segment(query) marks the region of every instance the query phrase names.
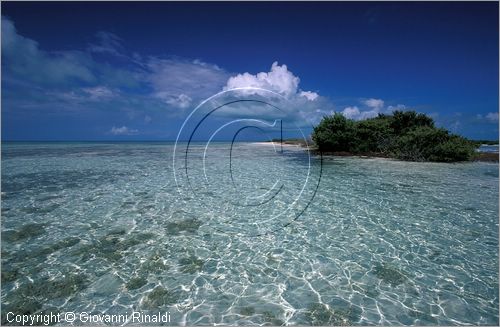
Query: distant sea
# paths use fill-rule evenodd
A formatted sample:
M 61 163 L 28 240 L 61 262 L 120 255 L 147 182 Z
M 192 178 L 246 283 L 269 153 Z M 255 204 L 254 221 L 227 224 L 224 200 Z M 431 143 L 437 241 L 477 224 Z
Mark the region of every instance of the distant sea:
M 499 153 L 499 145 L 489 145 L 483 144 L 478 148 L 478 152 L 496 153 Z
M 153 313 L 169 311 L 172 325 L 255 324 L 352 325 L 455 325 L 460 324 L 499 325 L 499 186 L 498 163 L 475 162 L 454 164 L 405 162 L 386 159 L 308 157 L 303 150 L 292 147 L 277 149 L 265 144 L 237 143 L 216 143 L 207 148 L 200 144 L 192 144 L 188 155 L 180 155 L 174 165 L 174 143 L 3 143 L 1 152 L 2 278 L 2 323 L 8 311 L 28 313 L 75 311 L 104 314 L 130 314 L 133 310 Z

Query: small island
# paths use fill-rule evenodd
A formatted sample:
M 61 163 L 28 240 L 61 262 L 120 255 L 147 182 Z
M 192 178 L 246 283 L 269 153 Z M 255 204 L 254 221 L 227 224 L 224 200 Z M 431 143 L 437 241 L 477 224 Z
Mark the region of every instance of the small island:
M 412 111 L 394 111 L 391 115 L 380 114 L 376 117 L 358 121 L 347 118 L 339 113 L 324 117 L 314 129 L 312 135 L 312 139 L 318 151 L 324 154 L 347 155 L 355 155 L 385 157 L 408 161 L 458 162 L 475 160 L 498 161 L 498 153 L 487 153 L 481 154 L 476 151 L 481 142 L 469 140 L 459 135 L 453 134 L 443 128 L 436 127 L 433 119 L 425 114 Z

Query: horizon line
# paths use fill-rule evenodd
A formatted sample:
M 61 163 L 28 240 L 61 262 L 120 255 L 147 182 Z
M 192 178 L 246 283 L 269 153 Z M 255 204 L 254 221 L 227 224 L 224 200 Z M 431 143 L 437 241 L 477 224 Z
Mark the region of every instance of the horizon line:
M 16 142 L 20 143 L 23 142 L 40 143 L 45 142 L 49 143 L 64 142 L 74 142 L 72 143 L 81 142 L 133 142 L 176 142 L 176 139 L 166 140 L 154 140 L 150 139 L 138 140 L 76 140 L 71 140 L 1 140 L 1 143 L 12 142 Z M 230 139 L 226 140 L 212 140 L 212 142 L 233 142 L 237 143 L 260 142 L 274 142 L 274 140 L 250 140 L 234 141 Z M 471 141 L 475 141 L 500 142 L 500 139 L 478 139 L 466 138 Z M 283 141 L 292 140 L 296 140 L 299 138 L 284 138 Z M 194 142 L 206 142 L 206 140 L 195 140 Z M 187 142 L 190 140 L 178 140 L 178 142 Z

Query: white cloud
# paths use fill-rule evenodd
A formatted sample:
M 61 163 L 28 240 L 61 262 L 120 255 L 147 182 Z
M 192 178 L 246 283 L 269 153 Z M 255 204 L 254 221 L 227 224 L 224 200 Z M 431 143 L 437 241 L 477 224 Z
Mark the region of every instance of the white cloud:
M 368 109 L 363 110 L 356 106 L 349 106 L 344 109 L 341 113 L 347 118 L 355 120 L 362 120 L 377 117 L 379 113 L 381 113 L 384 109 L 384 101 L 380 99 L 367 99 L 360 102 L 365 105 Z
M 382 109 L 384 106 L 384 101 L 380 99 L 377 99 L 371 98 L 364 101 L 363 102 L 365 105 L 371 108 L 378 110 Z
M 306 98 L 311 101 L 312 101 L 316 100 L 319 96 L 317 93 L 309 91 L 302 91 L 301 90 L 300 95 Z
M 315 93 L 315 92 L 299 90 L 300 78 L 296 76 L 290 71 L 286 65 L 279 65 L 278 62 L 273 62 L 270 72 L 260 72 L 254 75 L 247 72 L 230 77 L 228 80 L 224 90 L 249 87 L 265 89 L 280 94 L 289 99 L 296 99 L 299 97 L 303 97 L 310 101 L 318 100 L 319 94 Z M 248 92 L 256 93 L 260 93 L 254 90 Z
M 391 105 L 384 107 L 385 102 L 381 99 L 370 98 L 365 100 L 359 101 L 366 107 L 363 109 L 358 108 L 360 107 L 354 106 L 349 106 L 344 109 L 341 113 L 347 118 L 357 120 L 362 120 L 376 117 L 380 114 L 390 114 L 396 110 L 406 110 L 407 108 L 404 104 Z
M 192 102 L 192 98 L 185 94 L 181 94 L 177 96 L 169 94 L 168 92 L 158 92 L 156 95 L 167 103 L 175 107 L 179 108 L 184 109 L 190 106 Z
M 360 115 L 360 111 L 358 107 L 354 106 L 355 107 L 346 107 L 342 112 L 342 113 L 346 118 L 353 119 L 358 119 L 359 115 Z
M 357 107 L 346 107 L 342 112 L 343 115 L 347 118 L 355 120 L 362 120 L 377 117 L 380 112 L 378 109 L 375 109 L 362 111 Z
M 297 94 L 298 87 L 300 80 L 298 77 L 294 76 L 292 72 L 289 71 L 286 65 L 279 66 L 277 62 L 272 63 L 271 72 L 261 72 L 254 75 L 247 72 L 230 77 L 225 88 L 228 89 L 250 87 L 260 88 L 273 91 L 287 97 Z
M 315 92 L 299 89 L 300 78 L 292 73 L 286 65 L 272 64 L 269 72 L 231 74 L 214 64 L 176 57 L 148 57 L 143 54 L 128 52 L 122 44 L 120 37 L 108 32 L 98 32 L 96 41 L 88 45 L 85 50 L 43 50 L 47 45 L 40 46 L 36 41 L 18 34 L 12 21 L 2 16 L 2 59 L 5 65 L 2 75 L 3 85 L 13 85 L 22 92 L 23 96 L 11 93 L 2 101 L 9 104 L 10 110 L 32 110 L 43 106 L 54 112 L 71 112 L 108 111 L 112 108 L 132 120 L 137 118 L 141 124 L 151 122 L 151 117 L 160 117 L 155 114 L 163 109 L 171 116 L 183 116 L 186 112 L 178 109 L 190 110 L 203 100 L 223 90 L 249 86 L 259 87 L 282 94 L 290 101 L 283 108 L 287 116 L 298 121 L 319 121 L 323 115 L 333 110 L 333 105 L 331 101 Z M 116 135 L 125 135 L 139 132 L 124 126 L 113 126 L 109 133 Z M 233 114 L 238 115 L 247 110 L 248 114 L 260 115 L 258 108 L 241 105 Z M 109 61 L 103 59 L 103 54 L 119 56 L 120 64 L 115 60 Z
M 151 73 L 147 78 L 153 89 L 153 96 L 171 106 L 183 109 L 198 104 L 193 102 L 202 100 L 220 91 L 222 87 L 227 79 L 228 75 L 224 70 L 215 65 L 202 62 L 198 60 L 191 61 L 178 59 L 165 59 L 151 58 L 146 64 Z
M 115 92 L 108 88 L 103 86 L 96 86 L 98 87 L 83 88 L 82 91 L 87 94 L 88 94 L 91 99 L 94 100 L 99 100 L 108 99 L 112 98 L 116 96 Z
M 74 108 L 76 104 L 87 105 L 94 104 L 99 101 L 105 101 L 117 98 L 120 96 L 120 92 L 103 86 L 97 86 L 95 87 L 79 88 L 69 91 L 49 91 L 45 92 L 45 95 L 49 96 L 53 99 L 60 104 L 65 103 L 72 105 Z
M 159 110 L 166 110 L 171 115 L 185 116 L 185 111 L 195 107 L 199 102 L 223 90 L 244 87 L 256 87 L 276 92 L 286 97 L 289 101 L 282 108 L 287 116 L 293 118 L 298 122 L 307 121 L 316 123 L 325 115 L 331 113 L 334 108 L 331 100 L 315 92 L 300 89 L 300 79 L 284 64 L 272 63 L 269 71 L 252 74 L 248 72 L 231 74 L 216 65 L 198 60 L 191 60 L 175 57 L 162 58 L 156 57 L 148 57 L 143 54 L 127 52 L 120 37 L 108 32 L 98 32 L 97 41 L 87 47 L 86 51 L 72 50 L 62 50 L 46 51 L 35 41 L 18 34 L 12 21 L 2 16 L 2 57 L 5 65 L 2 77 L 3 85 L 22 85 L 23 96 L 10 95 L 6 92 L 6 99 L 17 104 L 3 107 L 8 108 L 38 108 L 43 105 L 50 110 L 82 111 L 115 109 L 132 120 L 137 119 L 141 123 L 150 123 Z M 383 100 L 375 98 L 364 98 L 354 106 L 346 106 L 342 112 L 347 117 L 354 119 L 370 118 L 389 111 L 406 109 L 404 105 L 386 106 Z M 231 107 L 233 115 L 265 115 L 266 111 L 261 107 L 242 104 Z M 115 135 L 128 135 L 138 133 L 137 129 L 131 129 L 125 126 L 113 126 L 109 132 Z M 99 54 L 115 55 L 126 64 L 115 65 L 116 60 L 107 63 Z M 481 117 L 490 121 L 498 121 L 498 113 L 490 113 Z M 109 99 L 114 100 L 108 102 L 100 101 Z
M 394 111 L 398 110 L 399 111 L 403 111 L 407 109 L 408 108 L 404 105 L 402 104 L 398 104 L 395 106 L 390 105 L 387 107 L 387 111 L 391 113 Z
M 116 135 L 134 135 L 138 133 L 138 130 L 136 129 L 131 129 L 125 126 L 119 127 L 117 127 L 113 126 L 110 131 L 111 134 Z
M 499 119 L 499 113 L 497 112 L 491 112 L 485 115 L 486 119 L 487 119 L 492 122 L 497 122 Z
M 289 116 L 314 120 L 320 119 L 323 112 L 331 112 L 333 106 L 330 100 L 315 92 L 299 89 L 300 78 L 291 72 L 286 65 L 272 64 L 269 72 L 232 74 L 214 64 L 176 57 L 149 57 L 136 53 L 128 53 L 119 36 L 106 32 L 98 32 L 96 41 L 88 45 L 85 51 L 75 50 L 42 50 L 36 41 L 18 34 L 12 21 L 2 16 L 2 58 L 5 64 L 5 72 L 2 70 L 2 82 L 6 85 L 22 85 L 23 92 L 31 95 L 24 98 L 13 95 L 6 100 L 18 103 L 16 109 L 41 106 L 40 97 L 45 106 L 55 111 L 61 110 L 79 112 L 94 110 L 109 110 L 111 106 L 131 119 L 141 119 L 147 115 L 153 116 L 153 112 L 164 109 L 171 116 L 183 116 L 186 110 L 193 108 L 203 100 L 225 89 L 248 86 L 261 87 L 283 95 L 291 102 L 284 108 Z M 125 65 L 105 61 L 100 54 L 119 56 Z M 130 133 L 130 130 L 123 130 L 120 126 L 114 128 L 114 133 Z M 250 111 L 255 108 L 243 108 Z
M 268 91 L 276 93 L 284 97 L 286 101 L 277 96 L 273 98 L 275 104 L 279 106 L 288 121 L 292 121 L 298 126 L 307 126 L 318 123 L 324 115 L 332 111 L 333 105 L 329 99 L 321 96 L 315 92 L 301 90 L 299 86 L 300 82 L 300 78 L 291 72 L 286 65 L 279 65 L 278 62 L 274 62 L 271 67 L 269 72 L 261 72 L 254 74 L 247 72 L 234 75 L 229 78 L 226 84 L 223 88 L 224 91 L 236 89 L 240 89 L 237 93 L 244 96 L 251 95 L 266 97 L 273 96 Z M 264 108 L 260 105 L 251 105 L 247 103 L 235 104 L 225 110 L 225 114 L 236 116 L 258 116 L 262 119 L 268 119 L 270 120 L 280 118 L 272 115 L 268 108 Z M 262 89 L 267 91 L 258 90 Z
M 40 49 L 38 43 L 31 39 L 22 36 L 18 34 L 12 21 L 2 16 L 1 23 L 2 30 L 1 37 L 2 58 L 6 64 L 6 69 L 14 74 L 24 82 L 28 81 L 32 81 L 40 83 L 63 83 L 71 79 L 75 79 L 87 82 L 91 82 L 95 80 L 95 76 L 90 69 L 91 64 L 84 53 L 76 51 L 47 52 Z

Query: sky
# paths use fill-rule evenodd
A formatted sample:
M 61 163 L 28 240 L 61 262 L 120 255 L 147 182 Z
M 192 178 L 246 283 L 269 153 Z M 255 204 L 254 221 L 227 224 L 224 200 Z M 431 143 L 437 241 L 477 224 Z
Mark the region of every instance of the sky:
M 498 2 L 291 2 L 224 2 L 220 3 L 172 2 L 44 2 L 2 2 L 1 140 L 175 140 L 184 121 L 202 101 L 222 91 L 250 87 L 266 89 L 287 99 L 286 115 L 296 123 L 307 121 L 306 127 L 317 124 L 323 116 L 338 112 L 357 120 L 396 110 L 414 110 L 431 115 L 438 125 L 470 138 L 498 140 L 499 96 L 499 39 Z M 245 112 L 242 104 L 230 113 L 235 120 Z

